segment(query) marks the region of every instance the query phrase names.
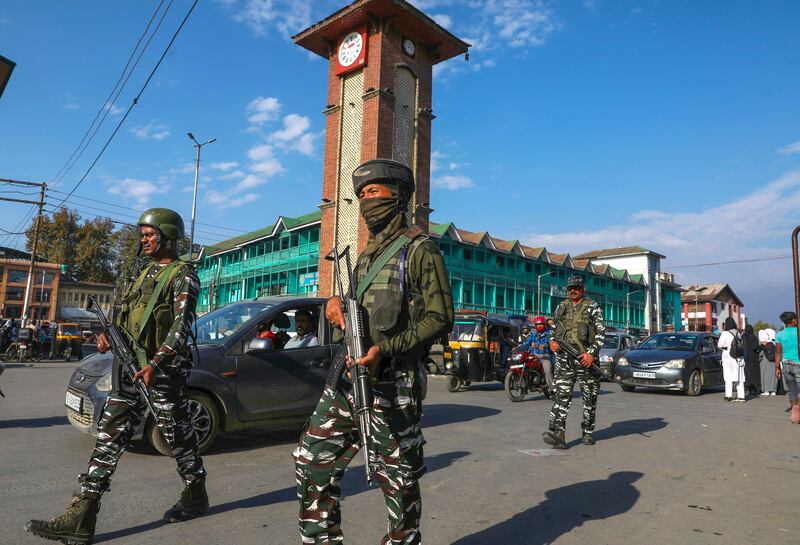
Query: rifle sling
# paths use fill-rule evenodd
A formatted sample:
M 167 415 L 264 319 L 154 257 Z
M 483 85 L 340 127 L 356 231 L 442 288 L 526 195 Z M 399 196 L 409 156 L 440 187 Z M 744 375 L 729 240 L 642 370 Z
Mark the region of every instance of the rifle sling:
M 392 257 L 411 241 L 408 235 L 403 233 L 387 248 L 366 272 L 364 276 L 358 283 L 355 295 L 355 299 L 360 301 L 362 296 L 368 289 L 379 273 Z

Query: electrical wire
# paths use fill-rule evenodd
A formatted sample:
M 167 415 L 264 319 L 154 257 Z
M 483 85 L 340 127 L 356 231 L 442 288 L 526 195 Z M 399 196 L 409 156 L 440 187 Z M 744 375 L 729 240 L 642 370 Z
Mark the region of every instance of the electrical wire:
M 128 73 L 132 60 L 143 40 L 165 1 L 161 0 L 149 20 L 145 29 L 130 54 L 125 66 L 114 87 L 98 110 L 94 118 L 82 137 L 80 142 L 67 160 L 50 182 L 51 185 L 56 185 L 63 179 L 77 162 L 85 150 L 89 145 L 111 110 L 116 100 L 124 89 L 129 79 L 159 28 L 172 3 L 168 5 L 156 28 L 142 49 L 135 63 Z M 88 142 L 86 139 L 100 116 L 106 111 Z
M 171 48 L 187 21 L 189 17 L 194 10 L 199 0 L 194 0 L 191 6 L 167 45 L 158 61 L 151 71 L 136 97 L 135 97 L 125 113 L 116 126 L 114 130 L 95 158 L 80 179 L 61 202 L 62 204 L 69 199 L 88 176 L 102 156 L 135 106 L 141 97 Z
M 671 270 L 678 269 L 694 268 L 721 265 L 745 263 L 762 262 L 779 260 L 790 259 L 794 256 L 791 255 L 783 255 L 779 256 L 775 256 L 763 258 L 736 260 L 715 262 L 695 264 L 671 266 L 667 267 Z
M 128 206 L 108 202 L 75 194 L 72 195 L 72 199 L 76 199 L 83 200 L 127 210 L 131 210 L 140 214 L 145 210 L 135 208 Z M 196 225 L 231 231 L 235 233 L 245 234 L 251 232 L 249 231 L 201 222 L 196 222 Z M 68 193 L 55 190 L 51 190 L 55 193 L 66 195 Z M 49 187 L 47 191 L 51 191 Z

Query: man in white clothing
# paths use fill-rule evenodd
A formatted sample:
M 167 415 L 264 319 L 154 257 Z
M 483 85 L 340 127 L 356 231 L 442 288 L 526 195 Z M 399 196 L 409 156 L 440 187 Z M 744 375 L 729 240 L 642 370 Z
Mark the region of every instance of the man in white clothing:
M 743 356 L 742 340 L 737 328 L 736 322 L 731 316 L 725 319 L 724 327 L 725 331 L 720 335 L 718 342 L 718 347 L 723 350 L 722 357 L 723 376 L 725 384 L 725 401 L 734 402 L 732 401 L 742 402 L 746 401 L 745 396 L 744 382 L 745 378 L 744 373 L 744 368 L 745 362 Z M 733 399 L 733 382 L 737 383 L 737 397 Z M 741 351 L 741 355 L 736 353 Z

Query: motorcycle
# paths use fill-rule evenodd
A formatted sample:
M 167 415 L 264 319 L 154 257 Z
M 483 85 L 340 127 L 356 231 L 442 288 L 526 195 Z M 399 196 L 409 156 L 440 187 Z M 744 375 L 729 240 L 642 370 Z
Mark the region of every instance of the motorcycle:
M 543 366 L 539 357 L 525 350 L 517 349 L 512 354 L 510 363 L 505 378 L 505 389 L 509 398 L 513 402 L 521 402 L 528 393 L 540 392 L 550 399 L 551 395 L 546 379 Z

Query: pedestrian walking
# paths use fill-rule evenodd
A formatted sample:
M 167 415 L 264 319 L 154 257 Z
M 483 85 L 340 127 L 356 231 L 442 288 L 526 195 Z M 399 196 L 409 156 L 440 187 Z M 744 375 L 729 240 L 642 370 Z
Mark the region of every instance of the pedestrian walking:
M 741 336 L 738 331 L 736 321 L 730 316 L 724 321 L 724 331 L 720 336 L 718 342 L 718 348 L 722 349 L 722 359 L 723 375 L 725 386 L 725 401 L 732 401 L 743 402 L 746 400 L 745 395 L 744 380 L 745 382 L 744 369 L 745 364 L 744 355 L 744 350 Z M 737 397 L 733 398 L 733 386 L 735 382 Z
M 129 338 L 132 351 L 136 353 L 140 369 L 134 376 L 143 380 L 149 391 L 150 403 L 159 411 L 154 417 L 162 435 L 170 445 L 185 487 L 178 502 L 162 516 L 166 522 L 185 521 L 203 514 L 209 506 L 205 488 L 206 473 L 200 456 L 186 387 L 191 361 L 188 342 L 195 318 L 199 282 L 193 266 L 178 259 L 178 244 L 184 237 L 184 225 L 180 216 L 172 210 L 155 208 L 144 212 L 139 220 L 141 251 L 151 259 L 139 272 L 134 283 L 126 286 L 122 299 L 122 308 L 116 319 L 116 326 Z M 65 513 L 47 521 L 33 520 L 24 525 L 27 531 L 41 537 L 74 545 L 86 545 L 92 542 L 102 494 L 110 488 L 110 481 L 118 462 L 138 427 L 147 406 L 116 358 L 112 370 L 112 387 L 99 420 L 96 444 L 85 473 L 79 476 L 82 491 L 73 497 Z M 97 347 L 102 354 L 111 348 L 105 334 L 98 336 Z M 145 508 L 155 501 L 152 494 L 144 504 L 131 506 L 135 511 Z
M 790 414 L 791 423 L 800 424 L 800 405 L 798 405 L 798 396 L 800 396 L 800 358 L 798 356 L 797 321 L 796 312 L 786 311 L 779 316 L 785 326 L 783 330 L 777 333 L 776 338 L 775 371 L 778 378 L 782 377 L 786 385 L 787 393 L 791 407 Z
M 778 384 L 778 379 L 775 372 L 775 355 L 776 343 L 775 345 L 776 331 L 770 328 L 766 328 L 758 332 L 761 393 L 762 396 L 776 395 Z
M 426 470 L 423 458 L 424 439 L 420 423 L 422 369 L 425 347 L 451 330 L 454 316 L 451 291 L 443 259 L 435 244 L 418 229 L 407 225 L 406 212 L 415 188 L 412 171 L 406 165 L 391 160 L 377 159 L 362 164 L 353 174 L 353 185 L 369 234 L 366 247 L 357 260 L 354 285 L 349 288 L 366 313 L 365 343 L 366 355 L 354 363 L 367 366 L 373 376 L 371 417 L 370 460 L 388 508 L 387 532 L 380 545 L 417 545 L 421 543 L 421 500 L 419 480 Z M 299 507 L 299 530 L 303 544 L 329 545 L 343 542 L 340 510 L 341 482 L 345 469 L 361 448 L 350 381 L 346 377 L 344 358 L 337 358 L 331 369 L 322 395 L 294 451 Z M 340 297 L 332 297 L 326 305 L 326 317 L 338 329 L 345 329 Z
M 600 387 L 600 379 L 590 373 L 588 369 L 596 360 L 604 341 L 606 328 L 602 308 L 595 302 L 585 298 L 585 282 L 582 276 L 574 275 L 569 277 L 567 284 L 567 298 L 557 307 L 555 315 L 555 329 L 563 338 L 581 352 L 580 361 L 575 361 L 562 351 L 560 345 L 554 341 L 550 341 L 551 350 L 557 354 L 557 365 L 554 377 L 554 401 L 550 414 L 548 430 L 542 434 L 543 441 L 555 449 L 566 449 L 565 436 L 566 420 L 576 380 L 580 382 L 583 405 L 582 436 L 582 444 L 591 446 L 595 443 L 593 434 L 595 427 L 597 398 Z
M 759 343 L 752 326 L 748 324 L 745 329 L 742 339 L 743 348 L 745 353 L 745 388 L 746 394 L 757 396 L 761 393 L 761 378 L 759 358 Z

